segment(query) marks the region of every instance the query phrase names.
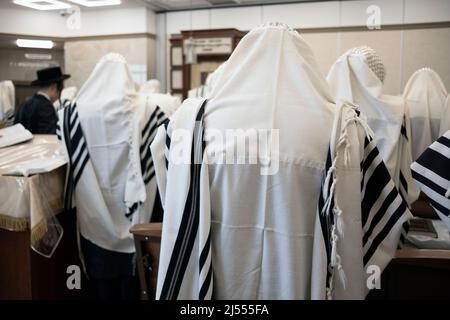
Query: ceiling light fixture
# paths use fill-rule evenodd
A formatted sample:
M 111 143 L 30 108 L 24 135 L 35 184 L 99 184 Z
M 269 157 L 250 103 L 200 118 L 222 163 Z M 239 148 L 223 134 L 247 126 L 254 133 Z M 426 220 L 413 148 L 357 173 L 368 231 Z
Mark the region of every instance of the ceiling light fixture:
M 19 5 L 38 10 L 56 10 L 67 9 L 71 7 L 69 4 L 60 1 L 54 0 L 14 0 L 13 3 Z
M 67 0 L 69 1 L 76 4 L 88 7 L 92 7 L 109 6 L 119 5 L 121 4 L 121 0 Z
M 52 49 L 54 46 L 54 42 L 49 40 L 39 40 L 21 39 L 17 39 L 16 43 L 18 47 L 25 48 L 29 48 L 48 49 Z

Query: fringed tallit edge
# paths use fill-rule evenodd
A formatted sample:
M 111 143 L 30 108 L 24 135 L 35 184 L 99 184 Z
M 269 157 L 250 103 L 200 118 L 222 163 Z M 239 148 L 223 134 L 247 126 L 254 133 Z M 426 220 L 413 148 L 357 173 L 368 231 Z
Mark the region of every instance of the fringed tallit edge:
M 346 120 L 341 129 L 338 141 L 333 151 L 334 156 L 332 160 L 332 164 L 328 170 L 324 183 L 325 186 L 329 185 L 330 181 L 332 181 L 329 192 L 325 189 L 324 199 L 326 199 L 323 210 L 320 214 L 329 216 L 330 210 L 333 210 L 333 223 L 330 234 L 331 242 L 331 247 L 330 262 L 327 267 L 330 273 L 326 290 L 326 300 L 333 300 L 335 278 L 337 273 L 338 279 L 345 290 L 347 280 L 345 272 L 343 268 L 340 255 L 337 248 L 339 240 L 344 237 L 344 225 L 342 215 L 342 211 L 339 207 L 339 202 L 336 196 L 336 186 L 338 182 L 338 178 L 336 171 L 338 162 L 343 156 L 344 167 L 350 167 L 350 143 L 348 137 L 348 126 L 351 124 L 360 124 L 365 131 L 367 137 L 372 138 L 374 134 L 367 124 L 361 119 L 356 111 L 357 107 L 352 105 L 353 112 L 353 116 Z M 331 209 L 331 204 L 334 198 L 334 205 Z
M 127 142 L 129 147 L 128 158 L 129 164 L 129 168 L 130 172 L 128 176 L 133 180 L 137 179 L 141 174 L 141 170 L 142 170 L 140 162 L 136 159 L 140 159 L 140 154 L 136 155 L 136 150 L 140 149 L 139 140 L 135 140 L 135 134 L 140 134 L 141 127 L 140 122 L 136 120 L 136 116 L 137 112 L 135 107 L 139 104 L 138 101 L 137 95 L 130 94 L 127 98 L 127 107 L 125 108 L 126 116 L 126 120 L 128 129 L 127 136 Z M 128 201 L 125 199 L 123 199 L 126 209 L 125 216 L 131 215 L 131 218 L 136 211 L 138 211 L 140 206 L 145 199 L 141 199 L 141 201 L 133 202 Z M 148 102 L 148 98 L 146 98 L 145 103 L 147 106 Z M 140 183 L 145 184 L 142 180 Z M 137 208 L 133 209 L 136 204 Z M 129 179 L 127 176 L 127 184 Z M 138 144 L 136 147 L 136 142 Z

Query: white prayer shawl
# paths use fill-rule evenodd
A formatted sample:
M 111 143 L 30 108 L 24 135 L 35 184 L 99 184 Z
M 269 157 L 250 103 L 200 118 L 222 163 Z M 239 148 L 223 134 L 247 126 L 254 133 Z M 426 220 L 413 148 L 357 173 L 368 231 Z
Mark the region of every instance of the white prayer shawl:
M 54 105 L 56 110 L 59 111 L 59 109 L 63 108 L 71 104 L 71 102 L 75 99 L 78 89 L 77 87 L 73 86 L 72 87 L 68 87 L 63 89 L 59 100 L 55 101 Z
M 440 77 L 434 70 L 427 68 L 422 68 L 414 73 L 408 81 L 405 87 L 403 95 L 407 105 L 411 126 L 411 144 L 413 160 L 417 159 L 425 149 L 439 137 L 441 117 L 444 109 L 447 96 L 447 91 Z
M 148 103 L 156 105 L 169 117 L 181 106 L 181 102 L 180 98 L 173 96 L 169 94 L 151 93 L 140 91 L 141 95 L 145 97 L 148 101 Z
M 115 54 L 108 54 L 100 60 L 90 77 L 80 91 L 77 100 L 59 112 L 59 125 L 58 132 L 66 149 L 69 161 L 68 180 L 66 191 L 67 207 L 76 207 L 80 233 L 85 238 L 105 249 L 118 252 L 131 253 L 135 251 L 132 235 L 128 232 L 133 224 L 150 222 L 156 192 L 156 184 L 149 146 L 155 135 L 157 127 L 166 119 L 158 107 L 146 103 L 146 99 L 137 95 L 131 75 L 123 57 Z
M 447 132 L 425 150 L 421 156 L 411 166 L 414 178 L 420 186 L 421 190 L 428 196 L 428 200 L 450 232 L 450 131 Z
M 209 92 L 209 88 L 205 85 L 201 85 L 200 87 L 194 88 L 188 91 L 188 98 L 205 98 L 208 96 Z
M 8 124 L 12 124 L 12 118 L 14 117 L 15 107 L 15 89 L 14 85 L 12 81 L 2 81 L 0 84 L 0 122 L 4 122 Z
M 285 26 L 276 24 L 255 28 L 243 38 L 227 63 L 210 100 L 188 99 L 174 115 L 168 125 L 160 127 L 151 148 L 164 210 L 164 218 L 156 298 L 161 299 L 324 299 L 327 291 L 327 253 L 322 235 L 331 232 L 332 224 L 325 226 L 324 232 L 317 228 L 318 204 L 336 108 L 310 49 L 297 33 Z M 365 200 L 366 211 L 378 208 L 383 204 L 401 206 L 401 201 L 380 157 L 370 163 L 364 181 L 361 167 L 364 135 L 358 140 L 352 132 L 340 134 L 354 145 L 343 149 L 353 154 L 346 156 L 357 169 L 352 176 L 357 192 L 340 191 L 339 200 L 343 202 L 342 207 L 353 206 L 351 214 L 357 215 L 356 221 L 344 219 L 344 229 L 357 237 L 340 239 L 340 246 L 359 247 L 352 255 L 342 249 L 350 269 L 347 275 L 348 296 L 363 298 L 365 293 L 360 280 L 353 282 L 354 278 L 363 280 L 363 230 L 353 229 L 361 219 L 362 200 L 360 186 L 365 187 L 371 176 L 379 177 L 378 165 L 384 168 L 381 190 L 392 186 L 394 197 Z M 220 155 L 240 146 L 241 142 L 211 140 L 208 129 L 223 132 L 229 129 L 279 129 L 279 150 L 257 156 L 258 163 L 231 164 L 209 163 L 213 154 Z M 390 247 L 397 247 L 402 222 L 406 219 L 408 211 L 403 204 L 404 210 L 392 229 L 384 226 L 392 211 L 377 213 L 377 218 L 370 219 L 371 234 L 367 235 L 370 252 L 368 258 L 380 263 L 381 267 L 394 255 Z M 279 169 L 271 175 L 262 175 L 262 159 L 273 163 L 278 161 Z M 195 162 L 181 164 L 175 161 L 180 152 Z M 338 287 L 336 298 L 343 296 Z M 179 132 L 185 132 L 188 139 L 182 137 Z M 255 145 L 250 145 L 245 156 Z M 374 236 L 378 241 L 372 246 Z M 359 290 L 352 288 L 354 282 Z M 312 271 L 316 266 L 321 271 Z
M 350 50 L 337 60 L 328 73 L 327 79 L 337 101 L 349 101 L 355 104 L 367 119 L 369 126 L 373 131 L 375 140 L 381 155 L 395 184 L 409 205 L 417 199 L 420 193 L 411 176 L 410 165 L 412 161 L 409 133 L 410 127 L 406 113 L 404 100 L 400 97 L 386 95 L 382 94 L 383 83 L 368 66 L 365 55 L 354 53 Z
M 140 90 L 141 93 L 160 93 L 160 84 L 159 80 L 155 79 L 152 79 L 148 81 L 141 85 Z
M 314 242 L 312 276 L 312 299 L 363 299 L 377 281 L 368 281 L 370 276 L 377 272 L 379 276 L 395 254 L 397 247 L 404 242 L 412 216 L 393 182 L 374 141 L 370 129 L 357 108 L 349 104 L 345 104 L 337 108 L 325 170 L 325 174 L 320 195 Z
M 448 95 L 446 100 L 445 107 L 442 112 L 441 120 L 440 125 L 440 136 L 441 136 L 450 129 L 450 95 Z

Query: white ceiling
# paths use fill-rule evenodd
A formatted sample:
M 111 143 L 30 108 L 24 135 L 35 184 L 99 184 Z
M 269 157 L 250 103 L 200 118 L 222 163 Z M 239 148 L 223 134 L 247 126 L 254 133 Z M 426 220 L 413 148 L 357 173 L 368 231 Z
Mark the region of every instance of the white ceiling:
M 157 12 L 165 11 L 188 10 L 191 8 L 195 9 L 210 8 L 233 7 L 245 6 L 258 5 L 277 4 L 284 3 L 314 2 L 325 1 L 333 1 L 331 0 L 140 0 L 147 4 L 150 7 Z
M 86 8 L 88 7 L 80 7 L 84 10 L 102 10 L 106 8 L 116 8 L 118 9 L 126 7 L 139 7 L 146 6 L 157 12 L 183 10 L 209 8 L 232 7 L 255 5 L 284 3 L 295 2 L 304 2 L 315 1 L 313 0 L 122 0 L 122 4 L 120 6 L 100 7 Z M 35 10 L 14 4 L 12 0 L 0 0 L 0 8 L 13 8 L 27 10 Z M 331 1 L 329 0 L 318 0 L 321 1 Z

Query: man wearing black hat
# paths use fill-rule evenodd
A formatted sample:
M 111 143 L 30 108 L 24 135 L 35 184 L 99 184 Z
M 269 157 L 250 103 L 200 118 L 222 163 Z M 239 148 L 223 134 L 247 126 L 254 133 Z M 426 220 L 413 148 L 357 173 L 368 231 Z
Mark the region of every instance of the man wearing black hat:
M 59 99 L 62 89 L 64 88 L 63 81 L 71 77 L 69 76 L 71 75 L 63 74 L 60 67 L 53 67 L 37 71 L 38 80 L 32 81 L 32 86 L 38 87 L 39 91 L 31 98 L 24 103 L 18 110 L 15 117 L 15 123 L 20 123 L 33 134 L 55 134 L 58 119 L 53 103 Z

